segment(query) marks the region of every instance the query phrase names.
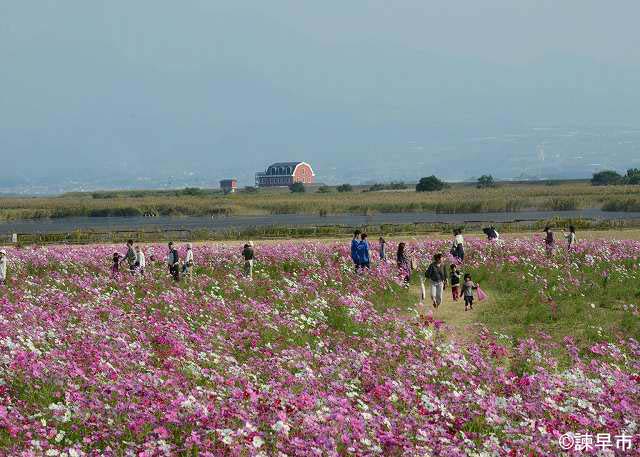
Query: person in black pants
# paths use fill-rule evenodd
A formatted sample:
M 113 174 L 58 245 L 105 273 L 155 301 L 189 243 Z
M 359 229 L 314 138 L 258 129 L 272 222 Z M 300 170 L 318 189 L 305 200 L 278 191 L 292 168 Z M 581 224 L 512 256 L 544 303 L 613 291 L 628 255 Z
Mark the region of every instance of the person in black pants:
M 167 261 L 169 272 L 175 281 L 178 282 L 180 279 L 179 258 L 179 254 L 177 250 L 174 246 L 173 242 L 169 242 L 168 246 L 169 248 L 169 253 L 167 257 Z

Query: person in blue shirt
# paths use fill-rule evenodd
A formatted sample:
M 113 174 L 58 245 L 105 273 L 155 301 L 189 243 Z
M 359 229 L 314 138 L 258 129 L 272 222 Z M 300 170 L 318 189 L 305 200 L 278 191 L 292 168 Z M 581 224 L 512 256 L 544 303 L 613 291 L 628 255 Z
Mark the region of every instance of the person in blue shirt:
M 367 233 L 362 233 L 360 237 L 360 241 L 357 249 L 358 255 L 359 266 L 362 268 L 370 268 L 370 258 L 369 245 L 367 239 Z
M 359 269 L 358 246 L 360 242 L 360 234 L 361 234 L 360 230 L 356 230 L 355 229 L 353 238 L 351 244 L 351 258 L 354 263 L 354 264 L 356 271 Z

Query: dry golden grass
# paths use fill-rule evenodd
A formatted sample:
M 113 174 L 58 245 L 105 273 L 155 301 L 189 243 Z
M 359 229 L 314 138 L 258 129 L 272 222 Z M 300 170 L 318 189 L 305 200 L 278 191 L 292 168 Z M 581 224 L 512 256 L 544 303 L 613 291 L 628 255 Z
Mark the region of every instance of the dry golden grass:
M 84 194 L 44 198 L 0 198 L 0 219 L 83 216 L 187 215 L 197 216 L 224 215 L 307 214 L 416 212 L 473 213 L 495 211 L 516 211 L 528 209 L 549 210 L 565 210 L 600 207 L 604 205 L 614 208 L 634 208 L 634 204 L 640 204 L 640 186 L 621 186 L 593 187 L 587 182 L 573 182 L 554 185 L 514 183 L 506 183 L 492 189 L 477 189 L 473 186 L 459 184 L 438 192 L 391 191 L 377 192 L 323 193 L 313 192 L 293 194 L 285 190 L 262 190 L 257 193 L 240 193 L 232 195 L 209 193 L 199 196 L 188 196 L 162 195 L 139 192 L 134 197 L 129 192 L 107 198 L 95 198 L 90 194 Z

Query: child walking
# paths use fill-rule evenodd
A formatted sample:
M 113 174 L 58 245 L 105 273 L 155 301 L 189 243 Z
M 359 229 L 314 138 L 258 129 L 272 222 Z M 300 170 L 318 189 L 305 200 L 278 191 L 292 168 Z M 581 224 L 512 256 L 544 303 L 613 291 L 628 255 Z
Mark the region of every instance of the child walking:
M 465 311 L 469 310 L 473 310 L 473 304 L 474 296 L 473 291 L 478 289 L 478 284 L 474 283 L 472 280 L 471 274 L 465 274 L 463 286 L 462 286 L 465 304 Z
M 119 266 L 121 262 L 121 258 L 119 253 L 115 251 L 112 258 L 113 262 L 111 269 L 112 278 L 118 276 L 119 272 Z
M 545 234 L 544 242 L 545 244 L 545 248 L 547 255 L 547 256 L 551 256 L 553 253 L 555 244 L 553 232 L 549 226 L 547 226 L 543 231 Z
M 456 264 L 451 264 L 450 269 L 450 280 L 452 293 L 452 297 L 453 301 L 457 301 L 460 297 L 461 285 L 461 273 L 458 269 Z

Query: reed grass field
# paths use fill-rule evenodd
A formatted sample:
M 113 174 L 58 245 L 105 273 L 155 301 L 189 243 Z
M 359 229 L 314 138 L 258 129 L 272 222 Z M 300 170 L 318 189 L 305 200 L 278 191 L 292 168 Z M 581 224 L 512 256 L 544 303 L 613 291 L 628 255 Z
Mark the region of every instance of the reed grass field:
M 495 188 L 479 189 L 471 184 L 454 184 L 439 192 L 416 192 L 412 189 L 372 192 L 364 188 L 357 188 L 352 192 L 337 192 L 334 187 L 319 193 L 316 188 L 310 188 L 304 193 L 292 193 L 285 189 L 260 189 L 256 192 L 241 192 L 228 195 L 212 190 L 200 190 L 191 194 L 181 191 L 136 191 L 75 193 L 49 197 L 0 197 L 0 220 L 71 217 L 76 216 L 102 217 L 107 216 L 189 216 L 297 214 L 359 214 L 415 212 L 457 213 L 516 212 L 526 210 L 572 210 L 588 208 L 601 208 L 607 211 L 640 211 L 640 186 L 593 186 L 587 181 L 575 182 L 546 183 L 501 183 Z

